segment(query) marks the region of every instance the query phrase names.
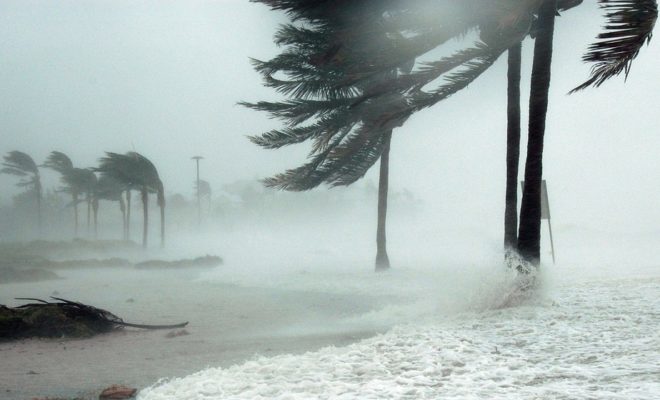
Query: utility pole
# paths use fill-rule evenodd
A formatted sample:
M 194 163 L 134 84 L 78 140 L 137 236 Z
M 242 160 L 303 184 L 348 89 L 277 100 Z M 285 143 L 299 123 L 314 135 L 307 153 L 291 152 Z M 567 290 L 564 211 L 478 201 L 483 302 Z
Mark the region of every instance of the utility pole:
M 204 158 L 201 156 L 195 156 L 191 158 L 191 159 L 195 160 L 196 164 L 196 191 L 198 210 L 198 225 L 201 226 L 201 207 L 200 186 L 199 164 L 199 161 Z

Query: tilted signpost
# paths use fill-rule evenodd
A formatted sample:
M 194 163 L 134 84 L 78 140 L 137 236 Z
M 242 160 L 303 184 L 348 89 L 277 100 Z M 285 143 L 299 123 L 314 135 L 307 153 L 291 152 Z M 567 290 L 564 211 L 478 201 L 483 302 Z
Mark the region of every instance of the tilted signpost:
M 549 237 L 550 237 L 551 251 L 553 263 L 554 264 L 556 263 L 552 231 L 551 226 L 551 220 L 547 188 L 545 180 L 542 180 L 541 195 L 541 219 L 544 219 L 548 221 Z M 525 189 L 524 188 L 524 181 L 521 181 L 521 188 Z

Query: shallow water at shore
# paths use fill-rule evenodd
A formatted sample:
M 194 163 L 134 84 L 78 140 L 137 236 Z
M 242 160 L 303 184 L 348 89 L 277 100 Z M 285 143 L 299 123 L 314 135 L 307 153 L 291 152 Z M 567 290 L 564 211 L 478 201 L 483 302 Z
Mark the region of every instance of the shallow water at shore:
M 330 345 L 343 345 L 374 334 L 381 328 L 342 324 L 342 320 L 378 307 L 379 299 L 375 297 L 258 287 L 249 287 L 219 282 L 207 282 L 197 279 L 201 271 L 140 271 L 127 268 L 112 271 L 96 269 L 57 272 L 66 279 L 51 281 L 2 285 L 0 304 L 13 305 L 22 304 L 15 297 L 34 297 L 47 299 L 52 295 L 85 303 L 109 310 L 129 322 L 158 324 L 189 321 L 183 336 L 167 337 L 168 333 L 181 331 L 125 329 L 87 339 L 74 340 L 66 339 L 56 340 L 34 339 L 0 344 L 0 397 L 8 400 L 47 396 L 98 395 L 98 390 L 116 383 L 142 388 L 162 377 L 184 376 L 207 366 L 229 366 L 259 355 L 298 353 Z M 332 330 L 325 331 L 321 326 L 334 326 Z M 291 326 L 298 326 L 297 332 L 291 330 Z

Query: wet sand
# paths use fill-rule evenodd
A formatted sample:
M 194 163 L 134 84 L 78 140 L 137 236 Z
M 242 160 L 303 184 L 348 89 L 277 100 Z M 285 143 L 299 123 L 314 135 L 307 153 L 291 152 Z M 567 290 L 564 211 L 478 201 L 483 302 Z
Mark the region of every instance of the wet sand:
M 168 337 L 169 330 L 150 331 L 127 329 L 87 339 L 35 339 L 0 343 L 0 398 L 9 400 L 28 399 L 35 397 L 70 397 L 97 398 L 101 389 L 116 383 L 143 389 L 164 377 L 181 377 L 210 366 L 227 367 L 260 355 L 267 356 L 285 353 L 300 353 L 330 345 L 342 346 L 376 334 L 378 329 L 342 323 L 350 318 L 377 308 L 385 300 L 380 298 L 308 291 L 253 287 L 198 281 L 194 270 L 178 271 L 138 271 L 126 268 L 114 270 L 100 269 L 57 272 L 66 279 L 53 281 L 0 285 L 0 303 L 12 306 L 20 304 L 14 297 L 36 297 L 45 299 L 53 295 L 107 309 L 129 322 L 155 324 L 163 324 L 190 321 L 183 336 Z

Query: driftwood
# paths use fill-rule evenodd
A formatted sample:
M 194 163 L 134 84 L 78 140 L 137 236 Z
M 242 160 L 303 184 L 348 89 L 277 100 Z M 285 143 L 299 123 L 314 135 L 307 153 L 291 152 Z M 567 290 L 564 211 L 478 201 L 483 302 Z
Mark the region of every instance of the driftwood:
M 33 298 L 17 298 L 17 300 L 26 300 L 35 302 L 12 308 L 0 305 L 0 340 L 14 339 L 32 337 L 87 337 L 125 327 L 130 327 L 144 329 L 175 329 L 185 327 L 189 322 L 167 325 L 152 325 L 127 323 L 109 311 L 80 303 L 56 297 L 52 297 L 56 302 L 50 302 Z

